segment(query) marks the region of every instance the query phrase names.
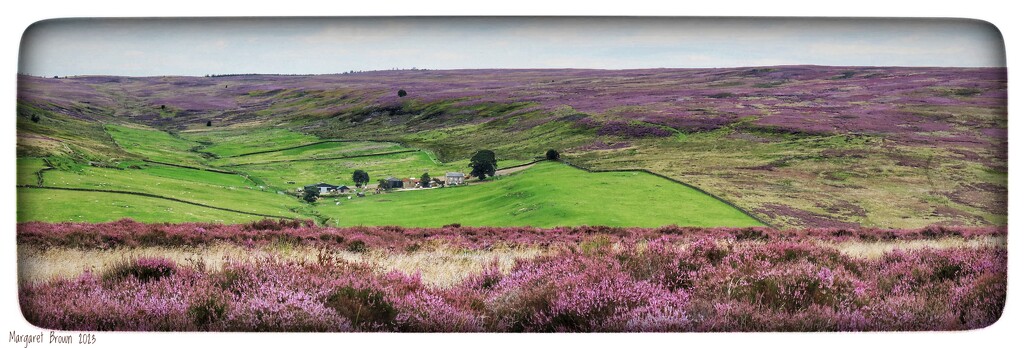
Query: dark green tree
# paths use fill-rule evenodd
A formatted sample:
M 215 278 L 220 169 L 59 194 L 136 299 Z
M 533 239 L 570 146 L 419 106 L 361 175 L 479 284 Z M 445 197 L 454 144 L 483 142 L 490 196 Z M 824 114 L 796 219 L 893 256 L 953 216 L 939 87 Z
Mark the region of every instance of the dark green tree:
M 398 97 L 405 97 L 407 94 L 407 92 L 403 89 L 399 89 L 397 93 Z
M 420 179 L 421 187 L 425 188 L 429 188 L 431 184 L 430 182 L 431 178 L 428 173 L 423 173 L 423 174 Z
M 360 187 L 370 182 L 370 178 L 367 172 L 360 170 L 355 170 L 352 175 L 352 179 L 355 183 L 356 187 Z
M 559 152 L 553 149 L 550 149 L 546 151 L 545 156 L 548 160 L 557 160 L 561 157 L 560 156 Z
M 303 190 L 303 200 L 304 200 L 310 203 L 316 202 L 319 197 L 319 189 L 314 186 L 306 186 Z
M 211 127 L 212 125 L 212 121 L 210 121 L 208 120 L 206 124 L 207 127 Z
M 381 189 L 390 189 L 388 181 L 384 179 L 379 179 L 378 182 L 378 187 Z
M 472 170 L 470 174 L 482 180 L 489 176 L 494 176 L 497 169 L 497 162 L 494 151 L 489 150 L 481 150 L 474 154 L 471 158 L 469 165 Z
M 41 119 L 37 114 L 33 114 L 31 117 L 31 121 L 35 123 L 38 123 Z

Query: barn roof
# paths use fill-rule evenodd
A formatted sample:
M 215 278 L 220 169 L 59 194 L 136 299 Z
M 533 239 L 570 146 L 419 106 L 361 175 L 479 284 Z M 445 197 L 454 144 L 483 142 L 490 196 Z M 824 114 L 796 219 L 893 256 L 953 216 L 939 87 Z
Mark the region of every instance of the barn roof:
M 458 172 L 449 172 L 445 174 L 449 177 L 466 176 L 462 173 Z

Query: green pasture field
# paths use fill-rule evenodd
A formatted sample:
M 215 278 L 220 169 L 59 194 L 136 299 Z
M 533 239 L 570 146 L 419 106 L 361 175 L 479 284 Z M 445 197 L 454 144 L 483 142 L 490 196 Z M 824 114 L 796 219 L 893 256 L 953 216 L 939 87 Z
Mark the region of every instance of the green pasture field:
M 127 152 L 140 156 L 153 161 L 186 165 L 203 165 L 205 159 L 198 153 L 190 150 L 199 146 L 199 143 L 194 142 L 175 137 L 168 133 L 163 131 L 135 126 L 131 127 L 116 125 L 108 125 L 104 127 L 120 148 Z
M 476 185 L 422 190 L 401 191 L 355 199 L 343 199 L 336 205 L 332 199 L 322 199 L 317 208 L 330 224 L 345 226 L 374 226 L 391 225 L 417 227 L 437 227 L 454 223 L 470 226 L 527 226 L 542 227 L 590 225 L 654 227 L 669 225 L 692 226 L 761 226 L 759 222 L 723 202 L 691 188 L 653 175 L 639 172 L 590 173 L 555 162 L 542 162 L 519 173 Z
M 206 171 L 157 165 L 148 165 L 143 169 L 119 169 L 85 167 L 80 173 L 54 170 L 44 173 L 44 185 L 51 187 L 62 187 L 139 192 L 174 198 L 206 205 L 252 213 L 301 218 L 306 217 L 291 210 L 301 210 L 305 205 L 292 196 L 278 193 L 269 189 L 261 190 L 258 186 L 238 175 L 218 173 Z
M 299 161 L 372 154 L 407 150 L 411 150 L 396 143 L 384 142 L 371 142 L 357 141 L 355 142 L 335 142 L 315 143 L 310 145 L 270 152 L 224 158 L 212 161 L 212 165 L 224 166 L 282 161 Z
M 17 222 L 35 221 L 58 222 L 105 222 L 128 218 L 142 222 L 199 222 L 242 223 L 261 219 L 261 217 L 213 209 L 161 199 L 113 193 L 84 192 L 44 189 L 17 188 Z
M 317 137 L 296 132 L 287 129 L 279 128 L 239 128 L 235 129 L 192 131 L 179 133 L 183 138 L 207 145 L 201 150 L 222 158 L 240 155 L 253 152 L 286 148 L 308 144 L 320 141 Z
M 38 182 L 36 173 L 47 167 L 47 166 L 42 158 L 26 157 L 17 159 L 17 185 L 37 185 Z
M 228 212 L 170 201 L 118 193 L 88 192 L 35 188 L 17 188 L 17 222 L 36 221 L 59 222 L 67 221 L 76 222 L 99 222 L 114 221 L 127 218 L 143 222 L 205 222 L 238 223 L 259 220 L 259 216 Z
M 468 172 L 468 160 L 443 164 L 426 151 L 356 158 L 345 160 L 320 160 L 248 165 L 228 168 L 251 175 L 252 181 L 239 175 L 161 165 L 132 160 L 107 163 L 121 168 L 94 167 L 79 163 L 71 168 L 45 171 L 43 186 L 123 191 L 150 194 L 251 213 L 299 218 L 314 218 L 313 208 L 291 195 L 277 192 L 292 190 L 296 187 L 322 181 L 351 185 L 351 173 L 356 169 L 368 170 L 373 180 L 393 175 L 397 177 L 419 177 L 424 171 L 440 177 L 447 171 Z M 195 151 L 200 143 L 176 137 L 165 132 L 140 126 L 106 125 L 105 130 L 126 152 L 151 160 L 207 168 L 212 163 Z M 32 207 L 36 201 L 68 201 L 54 197 L 70 194 L 79 198 L 95 195 L 99 203 L 122 207 L 114 210 L 127 212 L 123 217 L 135 217 L 139 210 L 151 207 L 158 208 L 141 216 L 148 221 L 194 221 L 176 216 L 181 209 L 172 209 L 173 206 L 184 206 L 191 210 L 218 211 L 217 216 L 238 214 L 169 201 L 158 204 L 159 198 L 97 192 L 39 190 L 23 191 L 18 201 Z M 246 161 L 273 161 L 368 154 L 408 149 L 396 143 L 361 141 L 357 142 L 330 142 L 245 156 L 216 159 L 211 162 Z M 227 144 L 252 151 L 265 151 L 290 142 L 312 140 L 295 132 L 278 130 L 255 130 L 251 134 L 226 134 Z M 64 217 L 72 221 L 108 221 L 117 218 L 108 211 L 92 210 L 61 204 L 56 211 L 33 213 L 23 208 L 19 221 L 37 220 L 56 221 Z M 38 185 L 36 173 L 48 166 L 42 157 L 22 157 L 17 161 L 18 185 Z M 277 141 L 261 143 L 262 148 L 251 142 L 253 134 L 270 136 Z M 527 161 L 500 161 L 499 166 L 517 165 Z M 53 158 L 62 162 L 76 163 L 65 158 Z M 286 181 L 297 181 L 293 186 Z M 137 199 L 139 204 L 129 204 Z M 235 218 L 223 221 L 239 221 Z

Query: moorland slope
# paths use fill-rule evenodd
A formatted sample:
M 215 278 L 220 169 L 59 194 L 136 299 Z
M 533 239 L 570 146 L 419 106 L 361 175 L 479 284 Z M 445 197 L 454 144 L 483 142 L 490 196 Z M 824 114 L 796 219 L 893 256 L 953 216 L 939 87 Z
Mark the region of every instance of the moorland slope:
M 527 162 L 549 148 L 559 149 L 567 162 L 597 170 L 644 169 L 693 185 L 722 198 L 777 227 L 918 227 L 931 224 L 964 225 L 1004 225 L 1006 221 L 1007 155 L 1006 69 L 1000 68 L 916 68 L 781 66 L 717 69 L 584 70 L 427 70 L 383 71 L 311 76 L 245 75 L 198 77 L 132 77 L 86 76 L 55 79 L 19 75 L 18 116 L 18 158 L 38 158 L 115 167 L 132 160 L 148 160 L 244 174 L 255 181 L 253 187 L 279 187 L 284 180 L 250 175 L 249 170 L 270 173 L 279 169 L 265 162 L 321 156 L 353 150 L 331 146 L 300 148 L 324 140 L 376 141 L 424 151 L 439 171 L 465 160 L 477 149 L 493 149 L 503 163 Z M 231 157 L 239 154 L 289 148 L 290 153 Z M 397 97 L 399 88 L 409 94 Z

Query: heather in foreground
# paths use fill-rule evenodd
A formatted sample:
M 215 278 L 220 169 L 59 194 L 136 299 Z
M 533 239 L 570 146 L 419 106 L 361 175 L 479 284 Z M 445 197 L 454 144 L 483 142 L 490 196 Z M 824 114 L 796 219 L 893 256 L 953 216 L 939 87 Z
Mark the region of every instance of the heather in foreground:
M 552 247 L 550 253 L 516 262 L 509 270 L 490 267 L 450 286 L 427 286 L 416 273 L 383 272 L 369 264 L 344 261 L 325 249 L 313 262 L 263 258 L 227 261 L 215 270 L 202 263 L 180 264 L 154 257 L 132 259 L 105 270 L 20 286 L 20 300 L 25 317 L 36 326 L 69 330 L 330 331 L 496 331 L 500 332 L 699 331 L 963 330 L 987 326 L 1000 318 L 1006 294 L 1006 249 L 997 247 L 894 250 L 876 258 L 854 257 L 822 244 L 784 240 L 738 240 L 732 236 L 701 237 L 686 241 L 662 240 L 612 243 L 599 238 Z

